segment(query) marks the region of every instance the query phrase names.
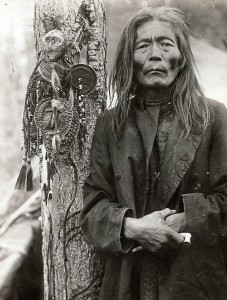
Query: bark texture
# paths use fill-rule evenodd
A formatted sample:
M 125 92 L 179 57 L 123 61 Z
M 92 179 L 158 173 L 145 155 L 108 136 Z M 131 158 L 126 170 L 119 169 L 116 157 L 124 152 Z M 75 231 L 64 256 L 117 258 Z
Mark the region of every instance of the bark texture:
M 65 57 L 70 67 L 81 62 L 82 49 L 87 47 L 87 63 L 96 71 L 97 79 L 97 84 L 94 92 L 86 97 L 86 121 L 87 135 L 85 143 L 81 146 L 81 141 L 76 135 L 70 145 L 70 155 L 67 161 L 60 161 L 56 163 L 56 171 L 53 178 L 52 186 L 53 196 L 52 200 L 42 202 L 43 255 L 44 263 L 44 286 L 45 300 L 97 299 L 99 293 L 102 276 L 102 266 L 101 257 L 95 253 L 94 249 L 85 239 L 79 225 L 79 216 L 82 206 L 82 185 L 88 173 L 89 163 L 89 151 L 97 117 L 105 109 L 106 81 L 106 73 L 105 69 L 106 55 L 105 24 L 105 18 L 102 0 L 91 0 L 87 1 L 77 0 L 37 0 L 35 8 L 35 18 L 34 25 L 37 55 L 42 51 L 42 38 L 49 30 L 56 29 L 63 31 L 67 37 L 68 49 Z

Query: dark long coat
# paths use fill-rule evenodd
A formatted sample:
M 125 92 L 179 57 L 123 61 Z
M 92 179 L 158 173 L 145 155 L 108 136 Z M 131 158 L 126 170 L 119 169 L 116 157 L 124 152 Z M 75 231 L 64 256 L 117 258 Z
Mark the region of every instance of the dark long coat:
M 224 105 L 212 100 L 208 100 L 214 111 L 215 119 L 208 127 L 205 132 L 198 126 L 194 126 L 186 139 L 179 139 L 182 131 L 179 119 L 175 115 L 169 134 L 165 150 L 163 165 L 161 171 L 159 186 L 157 193 L 159 201 L 158 211 L 167 207 L 175 208 L 182 205 L 186 221 L 184 232 L 192 233 L 191 246 L 184 245 L 160 260 L 159 273 L 159 300 L 184 300 L 227 299 L 227 277 L 224 260 L 224 255 L 222 243 L 227 233 L 226 219 L 227 211 L 227 113 Z M 98 119 L 92 145 L 91 154 L 90 173 L 84 185 L 84 206 L 81 216 L 81 223 L 84 233 L 96 248 L 105 252 L 106 264 L 100 299 L 105 300 L 129 300 L 136 299 L 131 283 L 132 269 L 132 262 L 138 254 L 131 253 L 132 242 L 122 237 L 122 224 L 125 213 L 134 217 L 141 217 L 145 210 L 145 189 L 149 158 L 151 153 L 158 123 L 159 107 L 154 107 L 152 114 L 138 107 L 135 100 L 131 106 L 123 136 L 120 143 L 116 142 L 112 129 L 113 110 L 108 111 Z

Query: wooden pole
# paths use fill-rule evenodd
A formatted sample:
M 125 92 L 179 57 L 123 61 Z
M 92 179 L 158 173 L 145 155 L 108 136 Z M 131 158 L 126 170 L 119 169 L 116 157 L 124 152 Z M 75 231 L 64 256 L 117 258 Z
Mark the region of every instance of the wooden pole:
M 44 265 L 44 286 L 45 300 L 97 299 L 102 278 L 102 266 L 101 259 L 95 252 L 93 248 L 85 239 L 79 225 L 79 216 L 82 206 L 82 185 L 88 173 L 89 163 L 89 151 L 97 117 L 105 109 L 106 89 L 106 71 L 105 67 L 106 59 L 105 16 L 102 0 L 91 0 L 87 1 L 77 0 L 36 0 L 34 26 L 37 55 L 38 57 L 43 47 L 42 38 L 48 31 L 55 29 L 60 30 L 65 34 L 68 46 L 65 58 L 70 67 L 79 63 L 86 63 L 95 70 L 97 77 L 97 82 L 95 90 L 85 98 L 85 110 L 87 135 L 84 143 L 75 135 L 70 145 L 69 157 L 65 160 L 60 160 L 55 163 L 56 168 L 51 185 L 53 198 L 42 202 L 43 257 Z

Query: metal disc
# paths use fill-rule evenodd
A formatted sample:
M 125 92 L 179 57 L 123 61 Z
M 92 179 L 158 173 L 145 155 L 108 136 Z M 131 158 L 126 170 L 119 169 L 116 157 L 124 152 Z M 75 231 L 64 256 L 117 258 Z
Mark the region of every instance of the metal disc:
M 94 89 L 96 85 L 97 79 L 95 71 L 89 66 L 84 64 L 76 64 L 78 65 L 74 65 L 70 70 L 70 81 L 71 85 L 77 89 L 79 89 L 79 82 L 81 79 L 82 83 L 82 93 L 83 95 L 87 95 L 91 93 Z
M 53 98 L 47 98 L 45 99 L 44 99 L 37 105 L 34 116 L 36 126 L 41 130 L 44 135 L 53 134 L 55 129 L 50 126 L 53 113 L 52 102 Z M 59 114 L 59 127 L 58 129 L 61 136 L 62 137 L 66 135 L 70 128 L 72 122 L 73 116 L 73 109 L 71 105 L 66 99 L 60 97 L 59 102 L 61 105 L 61 110 Z

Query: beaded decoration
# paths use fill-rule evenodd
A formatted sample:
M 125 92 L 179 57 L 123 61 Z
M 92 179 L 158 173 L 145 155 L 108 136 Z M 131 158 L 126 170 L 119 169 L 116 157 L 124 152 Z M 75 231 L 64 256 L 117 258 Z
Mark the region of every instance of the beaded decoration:
M 94 89 L 96 85 L 97 79 L 95 72 L 90 66 L 83 64 L 77 64 L 71 68 L 69 74 L 71 90 L 71 96 L 73 100 L 74 98 L 73 90 L 77 90 L 76 104 L 79 116 L 80 130 L 80 138 L 82 145 L 85 141 L 87 132 L 86 131 L 85 105 L 85 96 L 90 94 Z
M 16 189 L 24 189 L 28 191 L 33 190 L 32 178 L 31 157 L 36 154 L 40 157 L 42 163 L 42 145 L 44 144 L 46 151 L 46 157 L 48 164 L 46 189 L 50 190 L 50 179 L 52 178 L 56 161 L 67 161 L 70 150 L 70 144 L 75 136 L 79 133 L 81 143 L 84 143 L 86 136 L 85 96 L 94 90 L 96 83 L 96 75 L 93 69 L 87 65 L 83 64 L 76 65 L 70 68 L 64 59 L 67 48 L 67 43 L 64 34 L 58 30 L 52 30 L 45 35 L 43 39 L 43 51 L 42 56 L 33 71 L 28 84 L 23 115 L 22 138 L 22 148 L 24 152 L 22 167 L 16 183 Z

